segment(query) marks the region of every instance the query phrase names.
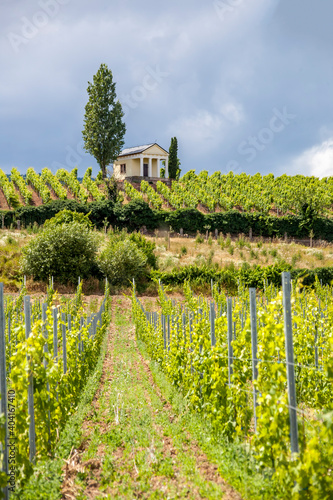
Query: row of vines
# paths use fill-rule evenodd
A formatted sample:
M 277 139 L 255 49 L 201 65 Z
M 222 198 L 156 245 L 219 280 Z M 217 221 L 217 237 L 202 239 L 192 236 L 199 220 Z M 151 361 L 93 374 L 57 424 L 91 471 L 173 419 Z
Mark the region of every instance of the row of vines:
M 59 169 L 54 175 L 49 168 L 44 168 L 39 175 L 32 167 L 28 168 L 25 176 L 22 175 L 14 166 L 9 177 L 0 168 L 0 186 L 9 207 L 14 209 L 20 206 L 32 204 L 34 191 L 44 205 L 52 199 L 52 193 L 56 199 L 64 200 L 68 198 L 68 192 L 74 198 L 81 202 L 86 203 L 88 200 L 101 201 L 107 198 L 99 180 L 92 178 L 92 171 L 91 167 L 88 168 L 82 180 L 82 184 L 78 179 L 78 171 L 76 167 L 70 172 L 64 169 Z
M 171 188 L 159 180 L 156 185 L 156 190 L 145 181 L 141 181 L 141 193 L 125 182 L 125 192 L 132 199 L 142 198 L 144 194 L 153 209 L 160 209 L 164 203 L 169 207 L 174 209 L 185 208 L 202 208 L 211 213 L 236 209 L 245 212 L 257 212 L 265 214 L 272 213 L 276 215 L 297 214 L 303 214 L 305 206 L 310 206 L 312 211 L 322 215 L 331 214 L 333 205 L 333 177 L 320 178 L 299 175 L 293 176 L 283 175 L 275 178 L 273 174 L 263 176 L 259 173 L 250 176 L 244 173 L 236 175 L 232 172 L 225 174 L 218 172 L 209 175 L 207 171 L 201 171 L 197 176 L 192 169 L 184 175 L 179 181 L 173 181 Z
M 97 313 L 88 312 L 82 292 L 82 281 L 73 299 L 63 299 L 57 296 L 51 284 L 44 304 L 38 299 L 31 303 L 24 286 L 18 298 L 3 298 L 3 287 L 0 291 L 0 314 L 4 319 L 0 334 L 4 337 L 5 355 L 5 367 L 1 366 L 1 373 L 6 370 L 7 392 L 2 381 L 1 407 L 2 413 L 1 427 L 2 459 L 1 486 L 5 489 L 6 481 L 6 471 L 9 476 L 9 491 L 12 484 L 17 488 L 21 488 L 32 472 L 34 463 L 40 460 L 54 455 L 56 445 L 59 440 L 59 433 L 70 416 L 76 409 L 80 395 L 89 375 L 96 365 L 109 320 L 109 290 L 106 286 L 104 301 Z M 4 452 L 7 437 L 9 457 Z M 7 413 L 7 426 L 4 419 Z M 4 360 L 1 353 L 0 363 Z
M 231 299 L 212 285 L 212 301 L 194 296 L 188 284 L 184 285 L 184 302 L 177 303 L 166 295 L 162 285 L 159 289 L 160 312 L 145 311 L 133 291 L 133 310 L 138 338 L 144 342 L 151 357 L 158 362 L 169 378 L 187 397 L 190 407 L 210 421 L 217 435 L 227 440 L 241 442 L 260 472 L 270 479 L 271 489 L 268 497 L 258 491 L 259 498 L 331 499 L 333 490 L 332 458 L 333 451 L 333 287 L 323 286 L 318 281 L 313 289 L 308 289 L 294 282 L 291 293 L 291 308 L 294 361 L 292 365 L 295 378 L 296 402 L 290 402 L 287 378 L 288 366 L 286 352 L 283 294 L 280 288 L 269 286 L 257 297 L 255 318 L 250 307 L 250 291 L 240 284 L 237 296 Z M 296 417 L 296 448 L 291 452 L 291 413 Z M 257 343 L 255 354 L 252 337 L 255 324 Z M 254 370 L 254 359 L 256 363 L 256 377 Z

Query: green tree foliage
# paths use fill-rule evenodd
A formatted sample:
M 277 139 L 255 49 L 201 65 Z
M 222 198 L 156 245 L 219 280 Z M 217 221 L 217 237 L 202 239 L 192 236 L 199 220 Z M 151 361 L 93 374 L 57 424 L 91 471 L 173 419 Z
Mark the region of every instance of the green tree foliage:
M 124 144 L 123 138 L 126 131 L 126 126 L 122 119 L 124 115 L 121 104 L 116 98 L 116 91 L 112 73 L 108 68 L 106 64 L 102 64 L 93 79 L 93 83 L 88 82 L 88 86 L 87 90 L 89 98 L 85 108 L 84 129 L 82 133 L 85 144 L 85 150 L 94 156 L 100 166 L 103 178 L 106 178 L 106 167 L 116 159 Z
M 32 276 L 36 280 L 47 281 L 49 277 L 53 276 L 58 282 L 76 284 L 79 277 L 83 278 L 87 278 L 94 272 L 95 260 L 97 252 L 97 241 L 93 232 L 89 230 L 86 226 L 78 222 L 70 222 L 48 227 L 31 240 L 27 246 L 23 248 L 23 256 L 21 265 L 23 273 Z
M 105 180 L 105 184 L 107 191 L 108 199 L 114 201 L 112 202 L 116 202 L 117 201 L 119 192 L 117 182 L 115 177 L 113 176 L 110 178 Z
M 178 142 L 176 137 L 171 138 L 171 142 L 169 150 L 169 162 L 168 166 L 169 172 L 169 178 L 174 179 L 179 179 L 180 173 L 180 162 L 178 158 Z
M 68 224 L 69 223 L 76 222 L 88 228 L 92 228 L 92 224 L 89 218 L 90 212 L 86 214 L 73 211 L 65 209 L 56 214 L 55 216 L 45 222 L 44 227 L 45 228 L 51 227 L 64 224 L 64 223 Z

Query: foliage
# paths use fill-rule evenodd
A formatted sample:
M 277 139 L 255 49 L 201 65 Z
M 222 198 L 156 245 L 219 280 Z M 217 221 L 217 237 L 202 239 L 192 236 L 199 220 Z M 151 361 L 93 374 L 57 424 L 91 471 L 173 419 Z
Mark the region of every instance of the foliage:
M 109 178 L 104 180 L 104 182 L 107 192 L 107 198 L 115 203 L 117 201 L 118 197 L 118 186 L 116 178 L 113 175 Z M 103 181 L 101 172 L 100 171 L 96 179 L 96 183 L 99 183 Z
M 77 222 L 59 224 L 57 225 L 51 225 L 31 240 L 23 250 L 22 267 L 22 272 L 27 275 L 31 275 L 36 280 L 46 281 L 53 275 L 54 279 L 62 283 L 76 283 L 79 277 L 83 278 L 88 277 L 93 273 L 97 251 L 97 242 L 95 236 L 88 228 Z
M 147 181 L 143 180 L 142 179 L 140 187 L 142 193 L 145 193 L 148 199 L 150 206 L 154 209 L 160 210 L 162 207 L 162 200 L 161 198 L 156 192 L 149 184 Z M 126 193 L 128 194 L 133 199 L 130 193 Z
M 85 108 L 85 114 L 83 136 L 86 151 L 93 155 L 100 166 L 104 179 L 106 176 L 106 167 L 117 158 L 124 144 L 123 138 L 126 130 L 125 124 L 122 120 L 124 114 L 120 102 L 116 100 L 116 91 L 112 73 L 108 68 L 106 64 L 101 64 L 99 69 L 93 77 L 93 83 L 88 82 L 88 86 L 87 90 L 89 97 L 88 103 Z
M 245 265 L 238 269 L 234 268 L 227 268 L 219 270 L 206 266 L 189 265 L 176 268 L 169 272 L 165 272 L 158 270 L 152 271 L 150 274 L 152 280 L 156 281 L 160 280 L 167 285 L 174 286 L 178 286 L 187 281 L 193 285 L 210 284 L 212 280 L 233 294 L 237 288 L 240 281 L 246 286 L 262 289 L 269 284 L 276 286 L 280 286 L 281 282 L 281 276 L 283 271 L 291 271 L 292 279 L 302 279 L 303 286 L 314 287 L 318 281 L 324 285 L 330 285 L 333 281 L 333 267 L 323 267 L 315 269 L 292 269 L 292 266 L 286 263 L 281 263 L 263 267 L 257 265 L 252 267 Z
M 120 228 L 126 227 L 131 231 L 138 230 L 145 225 L 149 230 L 160 229 L 167 229 L 171 226 L 176 232 L 182 228 L 187 234 L 194 234 L 198 231 L 203 233 L 205 226 L 210 226 L 212 231 L 216 229 L 224 234 L 248 234 L 251 227 L 254 236 L 277 237 L 284 237 L 286 233 L 288 237 L 309 238 L 308 226 L 303 224 L 304 220 L 300 215 L 288 215 L 280 217 L 255 213 L 240 212 L 236 210 L 217 213 L 211 213 L 205 214 L 194 208 L 179 208 L 173 211 L 152 209 L 142 198 L 142 194 L 135 189 L 129 184 L 135 193 L 136 198 L 124 205 L 107 200 L 85 204 L 78 203 L 74 200 L 57 200 L 49 202 L 46 206 L 33 207 L 29 206 L 21 207 L 14 211 L 3 211 L 5 226 L 9 227 L 17 218 L 26 225 L 36 222 L 40 225 L 59 211 L 65 208 L 74 211 L 87 213 L 91 211 L 91 221 L 98 227 L 102 227 L 106 216 L 109 223 Z M 333 218 L 321 217 L 316 217 L 311 222 L 314 238 L 333 242 Z M 165 198 L 165 189 L 170 192 L 167 186 L 161 182 L 157 182 L 157 189 Z
M 8 179 L 7 175 L 0 169 L 0 187 L 2 190 L 9 206 L 9 207 L 16 208 L 21 205 L 20 204 L 19 198 L 14 189 L 13 185 Z
M 54 176 L 52 172 L 47 168 L 43 168 L 41 176 L 41 180 L 52 188 L 54 192 L 58 198 L 63 200 L 67 199 L 67 191 L 62 185 L 56 176 Z
M 105 195 L 99 188 L 96 182 L 92 180 L 91 175 L 92 177 L 92 169 L 90 166 L 85 173 L 82 182 L 83 185 L 91 195 L 96 201 L 101 201 L 105 199 Z
M 106 276 L 110 285 L 116 286 L 129 285 L 132 279 L 141 279 L 145 274 L 148 259 L 144 252 L 140 249 L 136 243 L 127 237 L 112 234 L 108 244 L 99 257 L 98 262 L 99 267 L 104 276 Z
M 116 225 L 121 228 L 126 228 L 130 231 L 138 230 L 145 225 L 149 229 L 153 229 L 159 226 L 159 212 L 154 211 L 150 208 L 148 204 L 141 199 L 136 199 L 138 200 L 131 201 L 127 204 L 123 205 L 116 204 L 114 208 L 114 213 L 116 220 Z
M 79 304 L 76 298 L 64 308 L 57 308 L 58 329 L 53 330 L 53 322 L 55 302 L 49 303 L 46 313 L 46 321 L 42 321 L 39 300 L 32 304 L 32 325 L 30 335 L 26 339 L 24 322 L 21 318 L 22 308 L 15 304 L 14 310 L 7 309 L 6 313 L 11 315 L 12 324 L 11 335 L 7 340 L 10 357 L 7 361 L 11 366 L 8 385 L 9 394 L 15 394 L 15 404 L 16 486 L 21 487 L 33 470 L 29 458 L 29 418 L 27 414 L 27 406 L 29 375 L 33 375 L 34 397 L 34 405 L 37 461 L 53 455 L 55 446 L 58 440 L 58 431 L 62 429 L 68 418 L 75 410 L 82 389 L 89 374 L 94 368 L 99 355 L 101 344 L 105 334 L 108 321 L 108 311 L 107 290 L 106 307 L 94 336 L 88 330 L 87 315 L 83 310 L 81 300 Z M 64 325 L 66 329 L 66 349 L 67 369 L 66 374 L 64 368 L 62 342 Z M 84 350 L 78 348 L 78 337 L 84 344 Z M 54 336 L 59 347 L 54 351 Z M 71 317 L 71 329 L 68 328 L 69 313 Z M 16 309 L 18 314 L 12 314 Z
M 47 203 L 51 200 L 51 195 L 50 191 L 45 184 L 44 180 L 38 175 L 32 167 L 31 167 L 27 169 L 26 178 L 26 180 L 31 184 L 41 198 L 43 202 L 43 203 Z
M 169 159 L 168 163 L 169 177 L 171 179 L 175 179 L 179 178 L 180 172 L 179 166 L 180 164 L 178 157 L 178 142 L 176 137 L 172 137 L 174 138 L 171 138 L 171 142 L 169 150 Z
M 258 378 L 253 382 L 251 339 L 251 322 L 248 291 L 240 283 L 232 303 L 232 331 L 228 326 L 226 293 L 220 293 L 216 284 L 212 288 L 216 318 L 213 337 L 211 326 L 211 305 L 201 297 L 195 297 L 186 281 L 184 286 L 185 304 L 176 303 L 166 296 L 163 286 L 159 288 L 160 314 L 146 313 L 133 291 L 133 312 L 138 339 L 144 342 L 149 355 L 159 364 L 171 382 L 185 394 L 190 408 L 211 424 L 218 440 L 224 436 L 230 441 L 243 441 L 251 457 L 256 460 L 256 468 L 270 478 L 272 495 L 268 498 L 319 499 L 330 500 L 333 488 L 333 478 L 331 472 L 331 460 L 333 449 L 332 387 L 333 377 L 333 358 L 332 325 L 333 311 L 331 287 L 321 287 L 317 280 L 314 290 L 307 290 L 294 285 L 292 292 L 292 306 L 295 371 L 298 411 L 298 427 L 300 452 L 292 456 L 290 449 L 289 409 L 288 405 L 283 300 L 281 289 L 270 286 L 257 301 L 258 361 Z M 253 427 L 253 387 L 257 389 L 256 424 L 256 434 Z M 226 341 L 231 332 L 232 338 L 232 350 L 231 357 Z M 315 350 L 321 355 L 316 357 Z
M 138 247 L 145 255 L 147 258 L 147 264 L 153 269 L 157 269 L 157 260 L 156 256 L 154 252 L 156 245 L 154 242 L 150 241 L 144 237 L 141 233 L 135 232 L 134 232 L 129 235 L 129 239 L 135 243 Z
M 46 220 L 45 225 L 44 223 L 44 228 L 48 228 L 48 227 L 71 223 L 75 222 L 84 226 L 88 228 L 92 229 L 92 223 L 89 218 L 90 212 L 87 214 L 77 212 L 66 209 L 58 212 L 55 216 L 50 219 Z
M 88 195 L 87 190 L 81 185 L 77 178 L 77 168 L 75 168 L 70 172 L 64 169 L 59 169 L 56 174 L 57 178 L 68 188 L 73 195 L 83 203 L 87 203 Z
M 11 181 L 15 183 L 19 190 L 22 197 L 23 197 L 24 201 L 26 204 L 30 204 L 32 200 L 32 192 L 28 189 L 25 181 L 19 172 L 14 166 L 11 170 Z

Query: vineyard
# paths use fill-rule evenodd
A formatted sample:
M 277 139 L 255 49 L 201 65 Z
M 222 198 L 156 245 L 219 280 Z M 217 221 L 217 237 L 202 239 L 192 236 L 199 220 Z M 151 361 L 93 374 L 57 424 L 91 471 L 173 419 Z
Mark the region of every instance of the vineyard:
M 183 208 L 200 209 L 206 212 L 211 213 L 236 209 L 242 212 L 255 212 L 280 216 L 288 214 L 301 214 L 304 204 L 308 204 L 319 214 L 331 214 L 333 203 L 333 176 L 321 179 L 314 177 L 283 175 L 275 178 L 273 174 L 263 176 L 259 173 L 251 176 L 244 173 L 236 175 L 231 172 L 222 175 L 220 171 L 208 176 L 208 171 L 203 171 L 196 175 L 194 171 L 189 171 L 178 181 L 173 181 L 171 188 L 159 180 L 156 185 L 156 190 L 146 181 L 142 181 L 140 190 L 136 190 L 132 185 L 125 181 L 124 188 L 126 195 L 131 199 L 145 199 L 151 207 L 158 210 L 162 208 L 177 209 Z
M 91 313 L 85 308 L 81 282 L 78 287 L 76 295 L 70 300 L 60 300 L 50 283 L 45 301 L 41 303 L 39 299 L 32 302 L 23 285 L 20 295 L 15 299 L 8 297 L 4 300 L 3 285 L 0 283 L 0 316 L 1 412 L 8 426 L 1 426 L 1 440 L 8 442 L 3 454 L 1 480 L 1 487 L 6 485 L 5 472 L 9 474 L 8 490 L 14 492 L 24 484 L 32 472 L 34 464 L 40 460 L 54 455 L 59 436 L 70 415 L 76 410 L 78 401 L 88 376 L 95 366 L 108 323 L 109 293 L 107 287 L 101 304 L 97 312 Z
M 171 381 L 185 394 L 192 409 L 209 421 L 220 439 L 226 437 L 229 442 L 241 441 L 263 475 L 271 480 L 270 498 L 331 499 L 333 489 L 332 463 L 333 447 L 332 419 L 333 399 L 332 385 L 333 371 L 333 318 L 332 287 L 322 287 L 318 281 L 314 290 L 308 290 L 295 283 L 291 287 L 289 273 L 283 273 L 283 289 L 267 286 L 264 293 L 256 297 L 255 289 L 246 290 L 240 283 L 236 298 L 228 297 L 212 283 L 212 300 L 194 296 L 186 282 L 184 288 L 185 302 L 179 303 L 167 297 L 162 285 L 159 290 L 160 312 L 146 311 L 133 291 L 133 311 L 138 339 L 144 342 L 151 357 L 157 361 Z
M 306 204 L 319 215 L 331 215 L 333 203 L 333 176 L 321 179 L 314 177 L 284 175 L 276 178 L 272 173 L 262 177 L 260 173 L 252 175 L 215 172 L 210 176 L 206 170 L 196 175 L 193 171 L 189 171 L 178 181 L 173 181 L 170 189 L 165 183 L 158 180 L 155 187 L 145 180 L 141 180 L 140 189 L 136 189 L 133 185 L 125 180 L 123 184 L 123 189 L 128 200 L 145 200 L 154 210 L 198 209 L 206 213 L 227 212 L 234 209 L 243 212 L 254 212 L 281 216 L 289 214 L 301 214 Z M 56 199 L 63 200 L 69 198 L 84 203 L 88 201 L 102 201 L 107 197 L 100 181 L 92 179 L 92 169 L 88 168 L 80 183 L 76 167 L 70 172 L 61 168 L 54 175 L 49 168 L 44 168 L 39 175 L 31 166 L 23 177 L 16 168 L 12 169 L 9 177 L 0 169 L 0 202 L 2 209 L 13 209 L 23 205 L 40 205 Z
M 289 272 L 282 275 L 282 288 L 266 281 L 263 291 L 246 288 L 241 280 L 233 297 L 227 295 L 212 278 L 210 297 L 195 296 L 188 283 L 184 284 L 183 298 L 177 302 L 160 282 L 157 300 L 138 297 L 135 285 L 131 296 L 115 297 L 110 302 L 108 286 L 104 297 L 87 309 L 80 284 L 73 298 L 59 297 L 50 282 L 45 299 L 31 301 L 24 287 L 16 298 L 5 296 L 0 285 L 0 348 L 1 394 L 8 394 L 1 401 L 1 441 L 8 440 L 2 459 L 1 488 L 5 486 L 6 462 L 9 475 L 8 491 L 21 500 L 88 498 L 170 498 L 217 499 L 223 497 L 234 500 L 284 498 L 330 500 L 333 489 L 332 465 L 333 441 L 332 429 L 333 323 L 332 285 L 322 286 L 318 280 L 313 288 L 304 287 L 301 281 L 290 281 Z M 81 394 L 90 375 L 94 370 L 107 336 L 108 348 L 100 383 L 94 382 L 84 419 L 77 420 L 63 444 L 61 435 L 69 420 L 76 414 Z
M 59 200 L 74 199 L 85 204 L 88 201 L 101 201 L 106 199 L 106 195 L 100 182 L 92 178 L 92 169 L 88 168 L 82 180 L 82 183 L 79 183 L 77 167 L 70 172 L 64 169 L 59 169 L 54 175 L 49 168 L 44 168 L 39 175 L 32 167 L 28 168 L 25 176 L 21 175 L 15 167 L 11 171 L 10 176 L 8 176 L 0 169 L 0 205 L 1 209 L 15 209 L 21 206 L 32 205 L 38 206 L 49 202 L 52 200 Z

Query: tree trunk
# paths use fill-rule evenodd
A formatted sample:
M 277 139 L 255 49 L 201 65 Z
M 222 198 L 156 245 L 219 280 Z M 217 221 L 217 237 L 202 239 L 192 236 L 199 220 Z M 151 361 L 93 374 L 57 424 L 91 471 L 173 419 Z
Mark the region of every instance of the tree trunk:
M 102 173 L 102 177 L 104 180 L 107 176 L 106 171 L 106 166 L 103 164 L 100 165 L 100 166 Z

